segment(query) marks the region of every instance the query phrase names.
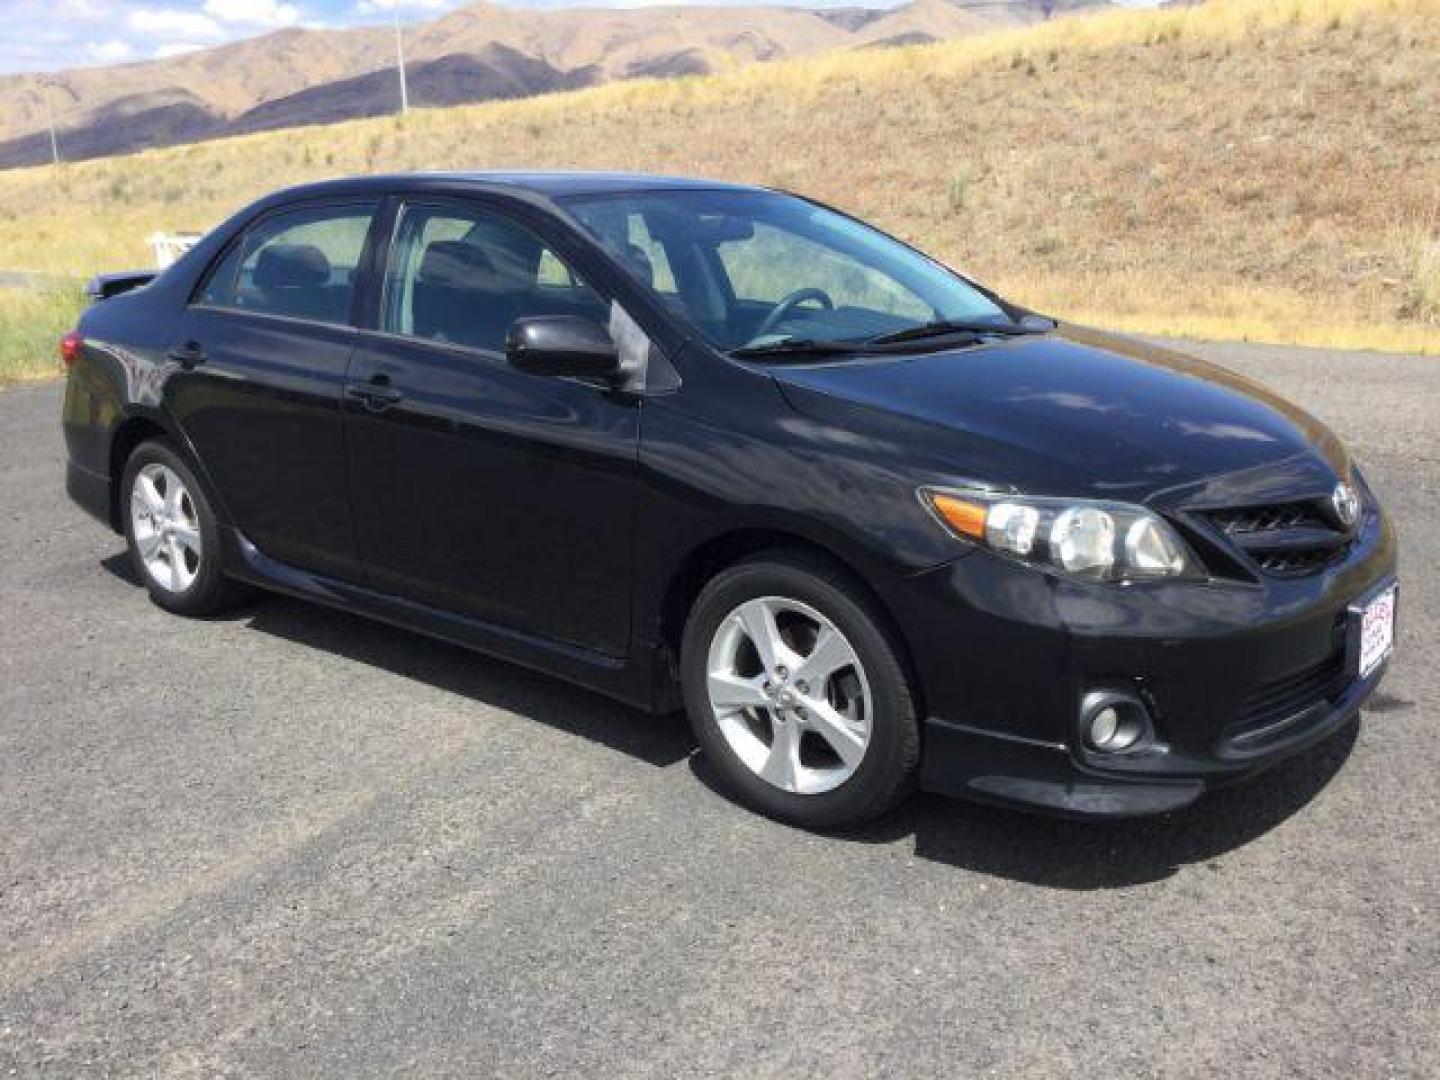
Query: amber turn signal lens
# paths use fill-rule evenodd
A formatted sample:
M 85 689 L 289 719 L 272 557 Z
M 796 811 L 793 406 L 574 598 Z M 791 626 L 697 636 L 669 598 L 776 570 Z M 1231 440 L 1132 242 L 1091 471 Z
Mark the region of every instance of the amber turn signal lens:
M 979 540 L 984 540 L 987 511 L 987 506 L 957 498 L 946 494 L 935 493 L 930 496 L 932 504 L 936 510 L 949 525 L 960 534 Z

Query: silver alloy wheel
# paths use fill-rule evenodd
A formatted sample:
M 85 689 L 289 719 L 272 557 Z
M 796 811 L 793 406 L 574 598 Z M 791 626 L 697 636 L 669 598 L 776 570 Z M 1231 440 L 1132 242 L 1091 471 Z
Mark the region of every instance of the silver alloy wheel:
M 169 592 L 182 593 L 193 584 L 201 566 L 202 542 L 197 513 L 192 497 L 176 472 L 164 464 L 153 463 L 143 467 L 137 475 L 131 494 L 131 521 L 133 537 L 148 575 L 157 586 Z
M 808 605 L 790 598 L 767 596 L 742 603 L 723 620 L 713 636 L 707 659 L 707 691 L 710 708 L 730 748 L 755 774 L 781 790 L 808 795 L 831 791 L 851 778 L 863 759 L 872 733 L 873 702 L 866 674 L 855 649 L 830 619 Z

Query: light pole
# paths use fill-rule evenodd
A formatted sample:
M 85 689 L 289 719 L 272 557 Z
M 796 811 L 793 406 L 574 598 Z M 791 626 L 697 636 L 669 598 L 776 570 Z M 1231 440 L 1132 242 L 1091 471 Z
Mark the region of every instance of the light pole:
M 42 79 L 38 84 L 38 89 L 46 119 L 53 163 L 58 170 L 60 164 L 60 159 L 57 134 L 54 119 L 49 100 L 47 83 Z
M 401 106 L 401 115 L 408 113 L 408 95 L 406 79 L 403 39 L 399 17 L 399 6 L 398 1 L 392 9 L 395 35 Z

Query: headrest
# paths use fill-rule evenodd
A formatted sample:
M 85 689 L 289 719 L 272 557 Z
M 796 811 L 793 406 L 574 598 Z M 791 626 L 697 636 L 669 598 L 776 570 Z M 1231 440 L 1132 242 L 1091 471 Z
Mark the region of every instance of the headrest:
M 492 262 L 479 246 L 461 240 L 433 241 L 425 247 L 417 277 L 428 284 L 476 288 L 496 273 Z
M 466 242 L 483 250 L 493 267 L 496 276 L 495 287 L 502 289 L 527 289 L 535 287 L 543 249 L 539 239 L 526 231 L 502 220 L 487 218 L 478 219 L 463 238 Z
M 262 249 L 253 276 L 254 286 L 265 288 L 287 288 L 325 285 L 330 281 L 331 269 L 328 259 L 319 248 L 308 244 L 274 244 Z

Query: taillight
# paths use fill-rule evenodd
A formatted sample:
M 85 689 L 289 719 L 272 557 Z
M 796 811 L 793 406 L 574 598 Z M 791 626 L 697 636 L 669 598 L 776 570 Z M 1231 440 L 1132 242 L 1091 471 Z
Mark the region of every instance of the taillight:
M 59 345 L 60 358 L 67 369 L 71 367 L 79 354 L 84 342 L 83 338 L 78 331 L 72 330 L 65 333 L 60 340 Z

